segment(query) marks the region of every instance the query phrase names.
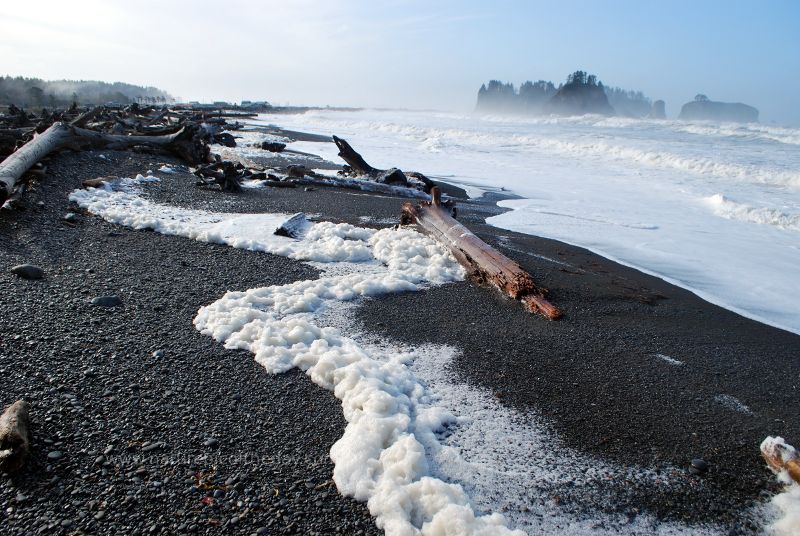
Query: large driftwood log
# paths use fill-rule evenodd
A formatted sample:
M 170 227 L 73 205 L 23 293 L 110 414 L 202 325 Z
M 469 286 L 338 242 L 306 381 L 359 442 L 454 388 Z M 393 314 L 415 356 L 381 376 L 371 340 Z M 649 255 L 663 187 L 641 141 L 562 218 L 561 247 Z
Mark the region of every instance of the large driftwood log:
M 430 204 L 425 203 L 417 205 L 407 201 L 403 206 L 402 224 L 417 223 L 422 231 L 446 246 L 454 256 L 468 271 L 471 279 L 482 284 L 492 284 L 514 299 L 521 301 L 528 311 L 541 314 L 552 321 L 562 316 L 562 312 L 545 298 L 547 290 L 537 286 L 529 274 L 522 269 L 518 264 L 500 253 L 481 240 L 464 226 L 451 217 L 441 206 L 439 189 L 435 187 L 431 193 L 433 199 Z
M 0 417 L 0 471 L 8 473 L 15 473 L 23 467 L 29 457 L 31 440 L 30 431 L 29 404 L 20 399 L 7 408 Z
M 43 133 L 24 145 L 0 163 L 0 202 L 4 202 L 11 194 L 17 182 L 25 172 L 49 153 L 65 145 L 72 135 L 70 129 L 62 123 L 56 123 Z
M 379 183 L 409 187 L 409 176 L 415 181 L 422 183 L 423 191 L 429 193 L 434 186 L 433 182 L 421 173 L 417 172 L 404 173 L 395 167 L 388 170 L 377 169 L 368 164 L 360 154 L 354 150 L 347 141 L 334 135 L 331 137 L 339 150 L 338 155 L 348 164 L 349 168 L 358 175 L 363 175 L 369 177 Z
M 800 484 L 800 456 L 794 447 L 785 443 L 782 437 L 767 437 L 762 443 L 760 448 L 763 456 L 770 468 L 776 473 L 780 473 L 785 470 L 789 476 L 795 483 Z
M 338 156 L 342 158 L 350 167 L 358 173 L 364 175 L 372 175 L 377 174 L 380 170 L 374 168 L 367 163 L 360 154 L 353 149 L 347 141 L 334 135 L 331 137 L 339 150 Z
M 0 203 L 6 200 L 11 194 L 16 184 L 26 171 L 52 151 L 69 146 L 74 147 L 89 146 L 99 148 L 123 149 L 134 146 L 157 147 L 165 149 L 193 165 L 207 161 L 209 152 L 208 148 L 200 139 L 197 131 L 199 127 L 191 125 L 183 128 L 176 133 L 162 136 L 114 135 L 81 128 L 61 122 L 56 122 L 40 135 L 24 145 L 0 163 Z

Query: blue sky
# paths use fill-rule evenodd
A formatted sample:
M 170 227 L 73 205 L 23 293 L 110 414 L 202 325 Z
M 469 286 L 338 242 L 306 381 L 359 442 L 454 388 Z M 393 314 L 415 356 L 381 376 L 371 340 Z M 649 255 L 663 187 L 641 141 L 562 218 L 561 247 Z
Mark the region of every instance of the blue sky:
M 644 91 L 649 97 L 666 99 L 668 115 L 675 116 L 682 104 L 701 92 L 716 100 L 745 102 L 759 107 L 764 122 L 800 124 L 800 1 L 706 1 L 682 2 L 560 0 L 545 2 L 480 1 L 404 2 L 307 0 L 254 2 L 74 0 L 70 2 L 45 1 L 33 3 L 6 2 L 0 9 L 0 68 L 9 74 L 61 78 L 105 79 L 156 85 L 187 99 L 265 99 L 279 103 L 408 107 L 471 110 L 479 84 L 493 77 L 518 84 L 527 79 L 563 80 L 569 72 L 580 68 L 597 74 L 604 83 Z

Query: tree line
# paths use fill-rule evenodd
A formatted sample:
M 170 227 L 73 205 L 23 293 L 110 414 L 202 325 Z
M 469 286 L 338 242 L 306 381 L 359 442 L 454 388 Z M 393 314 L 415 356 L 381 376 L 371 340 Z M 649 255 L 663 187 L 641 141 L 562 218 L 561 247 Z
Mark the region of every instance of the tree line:
M 8 105 L 12 104 L 23 107 L 64 107 L 75 103 L 79 105 L 130 104 L 135 102 L 143 104 L 164 104 L 174 102 L 174 98 L 168 93 L 158 88 L 140 86 L 119 82 L 112 83 L 88 80 L 60 80 L 48 81 L 37 78 L 2 76 L 0 80 L 0 105 Z

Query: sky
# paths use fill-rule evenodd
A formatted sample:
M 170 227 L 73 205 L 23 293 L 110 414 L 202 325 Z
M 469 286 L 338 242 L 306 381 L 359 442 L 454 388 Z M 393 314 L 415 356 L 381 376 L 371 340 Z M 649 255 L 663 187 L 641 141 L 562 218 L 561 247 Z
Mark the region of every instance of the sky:
M 800 125 L 800 0 L 653 1 L 627 0 L 474 1 L 286 0 L 280 1 L 40 0 L 0 3 L 0 74 L 34 76 L 49 79 L 95 79 L 157 86 L 184 100 L 266 100 L 276 104 L 421 108 L 461 111 L 472 110 L 480 84 L 494 78 L 519 84 L 528 79 L 561 81 L 578 68 L 596 74 L 604 84 L 643 91 L 649 98 L 666 100 L 668 116 L 677 116 L 681 105 L 701 92 L 714 100 L 749 103 L 760 109 L 762 122 Z

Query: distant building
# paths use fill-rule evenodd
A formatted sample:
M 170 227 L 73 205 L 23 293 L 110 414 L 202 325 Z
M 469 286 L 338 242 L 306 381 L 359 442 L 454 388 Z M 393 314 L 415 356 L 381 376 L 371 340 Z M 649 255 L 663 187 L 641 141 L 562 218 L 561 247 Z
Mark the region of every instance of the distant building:
M 258 101 L 242 100 L 240 107 L 248 109 L 264 109 L 271 108 L 270 102 L 264 101 Z

